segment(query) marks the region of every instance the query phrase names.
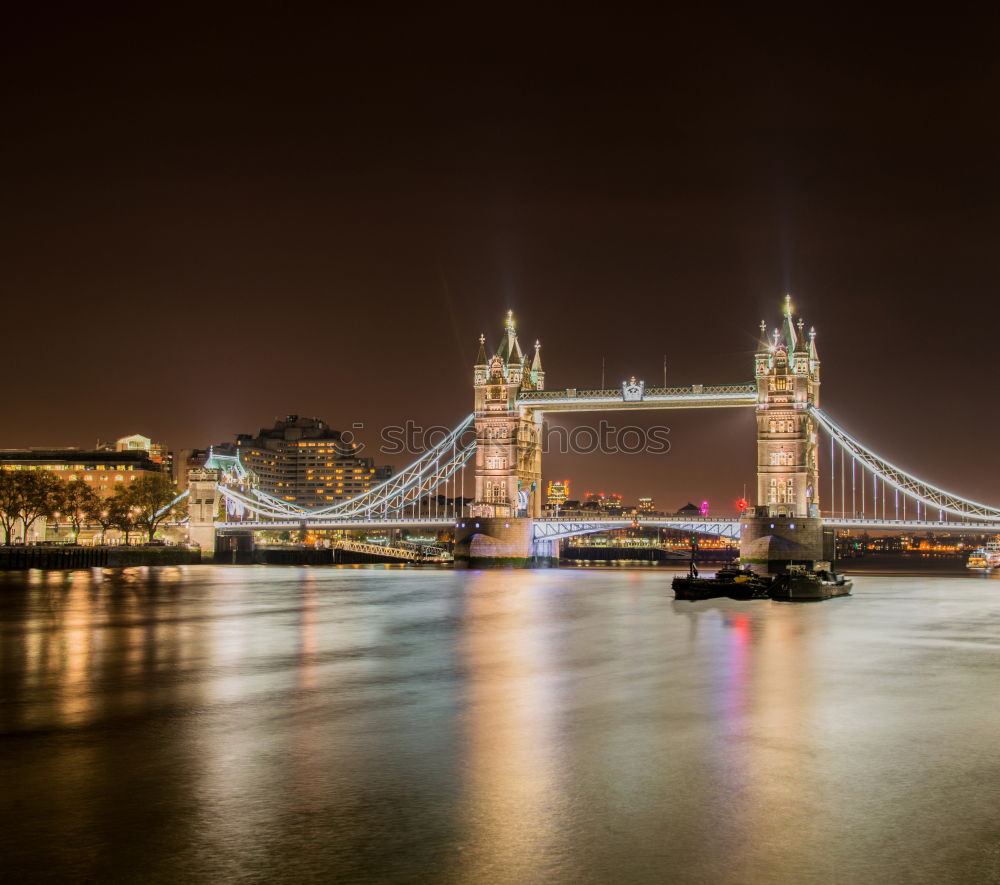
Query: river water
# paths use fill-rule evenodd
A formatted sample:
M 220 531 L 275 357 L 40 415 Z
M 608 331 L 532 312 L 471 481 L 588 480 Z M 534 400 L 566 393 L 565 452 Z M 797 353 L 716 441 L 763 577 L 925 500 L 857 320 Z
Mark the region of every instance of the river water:
M 195 567 L 0 574 L 0 854 L 4 881 L 590 883 L 997 883 L 1000 873 L 1000 579 L 961 573 L 860 576 L 853 597 L 814 604 L 673 601 L 664 570 L 577 569 L 481 572 L 392 568 Z

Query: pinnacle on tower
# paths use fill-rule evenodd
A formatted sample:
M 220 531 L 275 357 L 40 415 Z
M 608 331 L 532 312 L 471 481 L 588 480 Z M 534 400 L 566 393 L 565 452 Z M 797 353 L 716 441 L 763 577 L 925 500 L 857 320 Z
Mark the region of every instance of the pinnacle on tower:
M 503 335 L 500 347 L 498 348 L 497 353 L 506 364 L 516 364 L 521 361 L 522 355 L 517 339 L 515 328 L 515 323 L 512 310 L 509 310 L 505 322 Z
M 766 353 L 771 349 L 772 343 L 769 338 L 767 331 L 767 326 L 765 321 L 762 319 L 759 327 L 760 331 L 760 335 L 758 345 L 757 352 L 761 354 Z
M 809 355 L 811 360 L 818 362 L 819 359 L 815 341 L 816 337 L 816 332 L 814 327 L 811 327 L 809 335 L 810 340 L 809 349 Z
M 485 347 L 485 335 L 481 333 L 479 340 L 479 348 L 475 365 L 478 366 L 487 366 L 487 357 Z
M 798 335 L 798 341 L 795 350 L 801 352 L 807 352 L 809 349 L 809 345 L 807 342 L 805 334 L 803 330 L 804 324 L 803 320 L 799 318 L 797 323 Z
M 792 306 L 790 294 L 786 294 L 784 310 L 784 316 L 782 330 L 782 334 L 789 353 L 797 349 L 797 338 L 792 317 Z
M 540 341 L 536 339 L 535 346 L 534 344 L 535 351 L 531 367 L 532 372 L 537 372 L 542 370 L 542 365 L 540 355 Z

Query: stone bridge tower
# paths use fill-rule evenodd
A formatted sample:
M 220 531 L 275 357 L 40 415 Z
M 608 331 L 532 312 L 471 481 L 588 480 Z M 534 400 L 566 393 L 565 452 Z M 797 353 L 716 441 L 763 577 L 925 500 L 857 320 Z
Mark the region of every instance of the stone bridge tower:
M 200 546 L 202 560 L 210 560 L 214 557 L 216 544 L 216 534 L 215 521 L 219 512 L 220 498 L 217 485 L 220 478 L 220 471 L 206 467 L 192 468 L 188 474 L 189 483 L 188 487 L 189 539 Z
M 540 344 L 536 342 L 532 359 L 522 352 L 517 336 L 512 312 L 508 312 L 500 344 L 493 356 L 487 357 L 484 337 L 480 336 L 480 345 L 474 370 L 475 422 L 477 441 L 475 468 L 475 494 L 472 515 L 487 518 L 539 517 L 541 513 L 541 416 L 537 410 L 521 410 L 518 403 L 520 391 L 544 389 L 544 375 L 540 355 Z
M 740 559 L 762 572 L 780 572 L 791 563 L 813 566 L 820 561 L 833 559 L 832 536 L 824 533 L 820 517 L 817 433 L 810 406 L 819 406 L 820 364 L 813 329 L 806 336 L 802 319 L 794 323 L 790 297 L 786 297 L 781 328 L 768 335 L 766 324 L 761 322 L 759 344 L 755 355 L 757 447 L 757 491 L 755 512 L 742 521 Z
M 802 319 L 793 324 L 790 297 L 786 297 L 782 328 L 768 337 L 765 323 L 761 322 L 761 335 L 755 359 L 755 373 L 758 393 L 756 411 L 757 433 L 757 505 L 772 516 L 819 517 L 819 487 L 816 430 L 809 408 L 819 404 L 820 366 L 813 329 L 805 336 Z

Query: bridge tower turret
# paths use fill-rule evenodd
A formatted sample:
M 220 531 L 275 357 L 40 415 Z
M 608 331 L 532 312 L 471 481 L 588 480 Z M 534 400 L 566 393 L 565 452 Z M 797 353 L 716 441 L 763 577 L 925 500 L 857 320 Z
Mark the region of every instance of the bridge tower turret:
M 819 361 L 816 352 L 814 329 L 808 337 L 803 333 L 803 321 L 793 322 L 791 299 L 788 295 L 785 302 L 781 331 L 776 329 L 772 339 L 765 343 L 763 331 L 755 358 L 755 366 L 758 395 L 756 410 L 758 462 L 757 506 L 768 516 L 819 517 L 819 491 L 816 429 L 808 407 L 819 404 Z
M 530 365 L 518 342 L 513 312 L 508 312 L 499 346 L 491 358 L 486 356 L 485 338 L 481 336 L 479 353 L 474 371 L 475 423 L 477 438 L 473 516 L 503 518 L 536 517 L 541 515 L 541 415 L 536 411 L 521 409 L 517 401 L 521 391 L 543 389 L 544 379 L 539 351 L 540 345 L 536 343 L 534 359 Z

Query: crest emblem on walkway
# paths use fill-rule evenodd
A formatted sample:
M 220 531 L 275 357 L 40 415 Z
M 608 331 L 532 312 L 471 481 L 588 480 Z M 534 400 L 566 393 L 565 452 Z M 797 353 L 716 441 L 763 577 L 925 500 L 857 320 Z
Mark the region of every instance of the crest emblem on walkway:
M 623 401 L 628 402 L 637 402 L 643 400 L 644 392 L 644 381 L 638 381 L 633 375 L 630 380 L 622 382 L 622 393 Z

